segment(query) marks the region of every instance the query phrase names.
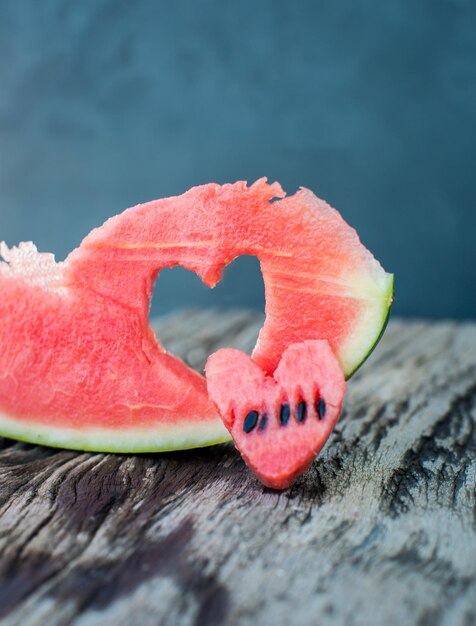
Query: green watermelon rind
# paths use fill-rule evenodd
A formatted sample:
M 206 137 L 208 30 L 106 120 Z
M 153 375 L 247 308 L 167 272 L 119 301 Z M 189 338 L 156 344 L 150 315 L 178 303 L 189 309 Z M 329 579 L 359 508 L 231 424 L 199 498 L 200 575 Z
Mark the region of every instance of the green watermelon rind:
M 355 365 L 349 369 L 344 371 L 346 380 L 350 379 L 370 356 L 377 346 L 384 334 L 388 324 L 394 299 L 394 274 L 389 274 L 389 283 L 388 288 L 383 295 L 383 300 L 385 303 L 382 314 L 382 320 L 380 324 L 375 326 L 375 338 L 370 342 L 370 346 L 364 357 L 357 361 Z
M 218 418 L 211 423 L 203 424 L 192 423 L 188 424 L 181 423 L 179 427 L 134 428 L 126 429 L 89 428 L 77 429 L 41 424 L 33 418 L 32 420 L 19 420 L 0 413 L 0 432 L 2 437 L 14 439 L 25 443 L 38 444 L 54 448 L 68 449 L 87 452 L 120 453 L 148 453 L 169 452 L 210 446 L 231 441 L 231 436 Z

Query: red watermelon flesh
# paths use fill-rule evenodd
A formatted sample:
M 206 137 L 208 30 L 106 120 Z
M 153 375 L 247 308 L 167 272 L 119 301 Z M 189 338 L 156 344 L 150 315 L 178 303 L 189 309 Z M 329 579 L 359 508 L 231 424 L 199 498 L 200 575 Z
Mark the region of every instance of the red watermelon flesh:
M 68 277 L 67 264 L 54 265 L 52 259 L 38 254 L 32 245 L 24 244 L 17 250 L 1 252 L 11 262 L 0 274 L 2 297 L 0 304 L 0 373 L 0 434 L 39 443 L 86 450 L 127 451 L 148 451 L 192 447 L 223 441 L 230 438 L 208 397 L 204 378 L 176 358 L 164 352 L 158 344 L 148 323 L 139 313 L 93 291 L 80 288 Z
M 238 449 L 247 463 L 264 485 L 277 489 L 287 488 L 297 477 L 308 469 L 331 433 L 339 416 L 346 387 L 344 375 L 327 341 L 310 340 L 290 345 L 284 352 L 280 361 L 272 376 L 268 376 L 249 356 L 237 350 L 222 349 L 210 356 L 206 366 L 207 383 L 210 396 L 215 403 Z
M 337 212 L 306 190 L 278 201 L 284 194 L 278 182 L 269 186 L 263 178 L 248 188 L 244 182 L 224 185 L 211 184 L 194 188 L 181 196 L 154 201 L 127 210 L 91 232 L 63 263 L 55 263 L 53 255 L 39 254 L 31 242 L 9 250 L 4 244 L 0 250 L 0 277 L 0 434 L 29 441 L 80 449 L 115 451 L 150 451 L 185 448 L 215 443 L 230 438 L 208 396 L 205 379 L 163 349 L 149 326 L 148 313 L 153 284 L 161 268 L 179 265 L 198 274 L 211 287 L 219 281 L 223 268 L 242 253 L 260 258 L 266 294 L 266 320 L 252 357 L 266 373 L 272 373 L 288 345 L 308 339 L 327 339 L 347 374 L 355 370 L 377 342 L 392 300 L 392 281 Z

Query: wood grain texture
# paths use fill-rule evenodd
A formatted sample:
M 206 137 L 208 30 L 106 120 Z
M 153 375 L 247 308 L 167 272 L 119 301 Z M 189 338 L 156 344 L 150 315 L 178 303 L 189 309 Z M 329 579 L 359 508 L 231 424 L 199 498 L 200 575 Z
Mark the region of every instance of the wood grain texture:
M 330 440 L 311 470 L 286 492 L 274 492 L 261 486 L 243 463 L 231 444 L 193 451 L 155 455 L 104 455 L 48 449 L 0 439 L 0 622 L 6 625 L 215 625 L 361 625 L 469 626 L 476 623 L 476 324 L 408 322 L 393 321 L 376 352 L 350 382 L 344 412 Z M 224 345 L 251 350 L 262 319 L 248 312 L 217 313 L 209 312 L 183 312 L 159 321 L 158 333 L 166 346 L 199 369 L 209 353 Z

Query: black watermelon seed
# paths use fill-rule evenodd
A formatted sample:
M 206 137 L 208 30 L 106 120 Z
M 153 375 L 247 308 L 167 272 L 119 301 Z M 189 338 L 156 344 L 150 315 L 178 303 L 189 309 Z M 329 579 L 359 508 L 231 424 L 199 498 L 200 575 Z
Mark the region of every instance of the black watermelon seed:
M 258 421 L 259 413 L 254 410 L 249 412 L 246 416 L 244 421 L 243 428 L 244 432 L 247 433 L 251 432 L 256 426 Z
M 289 420 L 290 416 L 290 409 L 289 404 L 282 404 L 281 406 L 279 419 L 282 426 L 286 426 Z
M 297 410 L 297 418 L 299 422 L 303 422 L 306 418 L 307 412 L 307 406 L 305 401 L 301 401 L 298 405 Z
M 268 420 L 268 416 L 265 412 L 265 414 L 263 414 L 259 423 L 259 427 L 258 428 L 261 432 L 265 430 L 267 425 Z
M 324 419 L 326 410 L 326 404 L 323 398 L 321 398 L 317 401 L 316 405 L 316 409 L 318 416 L 320 420 Z

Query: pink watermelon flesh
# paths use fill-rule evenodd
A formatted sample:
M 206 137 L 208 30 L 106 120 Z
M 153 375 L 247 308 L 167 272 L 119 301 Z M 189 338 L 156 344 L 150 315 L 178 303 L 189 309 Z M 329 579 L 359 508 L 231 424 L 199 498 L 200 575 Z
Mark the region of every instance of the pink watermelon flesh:
M 339 416 L 346 387 L 344 375 L 327 341 L 310 340 L 290 345 L 284 352 L 280 361 L 272 376 L 268 376 L 249 356 L 237 350 L 221 349 L 209 357 L 206 367 L 207 383 L 210 396 L 215 403 L 238 449 L 248 465 L 265 485 L 277 489 L 287 488 L 297 477 L 308 469 L 331 433 Z
M 22 264 L 16 271 L 38 268 L 44 260 L 31 246 L 24 245 L 17 251 L 2 253 L 12 260 L 8 274 L 0 275 L 2 294 L 0 305 L 0 344 L 2 348 L 0 355 L 0 433 L 29 441 L 82 449 L 117 451 L 142 451 L 191 447 L 227 440 L 228 436 L 207 394 L 204 378 L 161 349 L 147 321 L 137 312 L 71 282 L 63 265 L 59 274 L 56 266 L 49 268 L 57 273 L 52 281 L 47 271 L 43 273 L 44 285 L 17 278 L 14 262 Z
M 270 185 L 263 178 L 247 188 L 246 183 L 196 186 L 181 196 L 154 201 L 131 208 L 92 231 L 64 262 L 56 263 L 51 254 L 39 254 L 31 242 L 10 250 L 2 243 L 0 267 L 0 434 L 33 442 L 87 450 L 122 451 L 154 451 L 207 445 L 230 439 L 208 395 L 204 378 L 163 350 L 148 323 L 148 311 L 154 282 L 161 268 L 179 265 L 198 274 L 209 287 L 217 284 L 225 266 L 240 255 L 256 255 L 260 260 L 266 294 L 266 319 L 252 357 L 265 372 L 272 374 L 288 345 L 308 339 L 327 339 L 347 375 L 356 369 L 377 342 L 392 301 L 392 281 L 336 211 L 305 189 L 286 199 L 278 182 Z

